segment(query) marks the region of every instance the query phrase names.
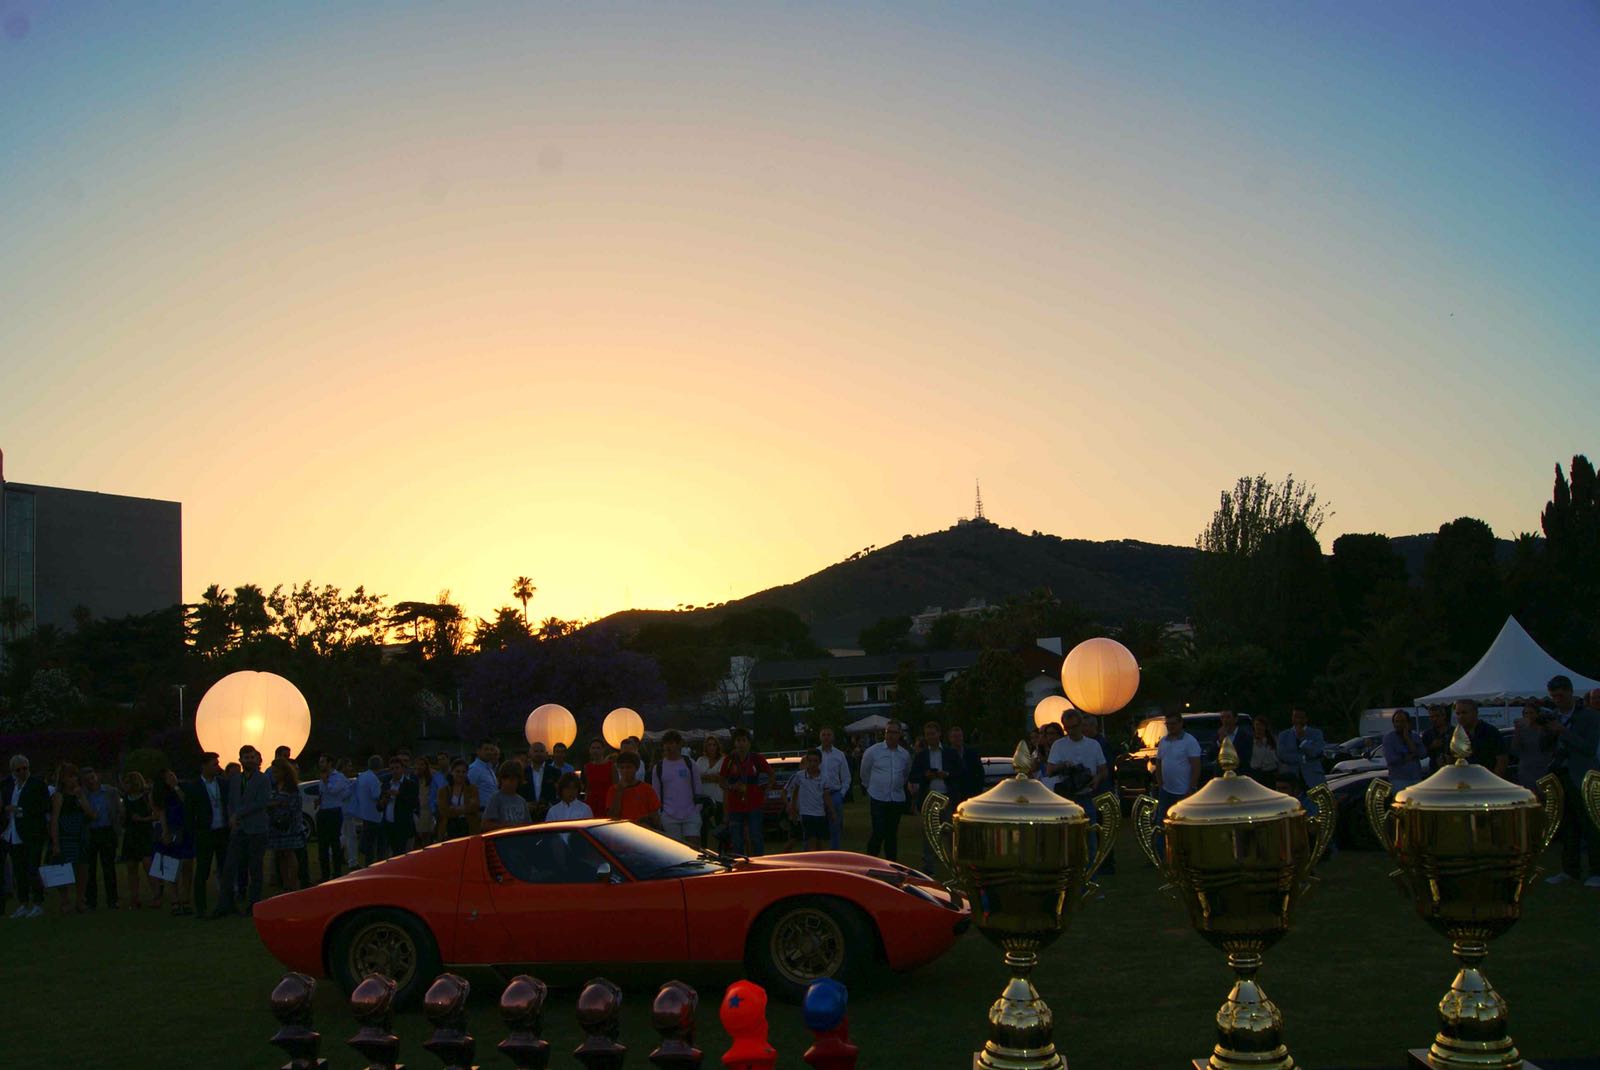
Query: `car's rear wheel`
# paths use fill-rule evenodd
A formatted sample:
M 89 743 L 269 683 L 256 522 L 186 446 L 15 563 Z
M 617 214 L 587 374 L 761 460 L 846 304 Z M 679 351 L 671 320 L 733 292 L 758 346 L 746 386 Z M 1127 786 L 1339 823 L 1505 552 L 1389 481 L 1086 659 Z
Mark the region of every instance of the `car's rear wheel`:
M 395 980 L 397 988 L 396 1001 L 397 1006 L 408 1006 L 418 1002 L 441 969 L 437 946 L 428 928 L 415 916 L 400 910 L 378 908 L 359 912 L 341 924 L 330 947 L 330 968 L 347 995 L 369 975 L 375 973 Z
M 765 911 L 751 932 L 747 953 L 747 964 L 776 998 L 799 1002 L 812 982 L 829 977 L 848 984 L 862 976 L 876 957 L 877 942 L 871 922 L 853 904 L 827 897 L 808 897 L 783 901 Z

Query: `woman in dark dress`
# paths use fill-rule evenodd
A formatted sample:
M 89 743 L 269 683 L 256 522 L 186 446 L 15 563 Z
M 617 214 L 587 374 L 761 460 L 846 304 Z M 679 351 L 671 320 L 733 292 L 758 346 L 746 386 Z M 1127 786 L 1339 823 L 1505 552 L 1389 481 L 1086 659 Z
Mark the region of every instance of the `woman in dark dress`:
M 178 878 L 174 885 L 174 902 L 171 913 L 176 916 L 193 914 L 191 903 L 196 852 L 193 832 L 186 820 L 184 800 L 176 772 L 170 769 L 164 769 L 156 776 L 155 807 L 159 816 L 159 853 L 179 861 Z
M 277 759 L 271 766 L 273 790 L 268 803 L 268 822 L 267 849 L 272 852 L 281 888 L 285 891 L 298 890 L 298 856 L 304 856 L 307 849 L 305 829 L 302 818 L 303 802 L 298 786 L 298 770 L 288 759 Z
M 74 884 L 58 886 L 58 900 L 62 914 L 69 912 L 69 886 L 71 890 L 71 912 L 84 913 L 83 895 L 88 869 L 82 862 L 89 818 L 94 814 L 81 792 L 78 767 L 67 762 L 58 767 L 56 778 L 56 792 L 51 801 L 49 862 L 71 864 L 74 868 Z
M 148 868 L 153 849 L 155 815 L 153 811 L 148 785 L 142 774 L 131 770 L 122 779 L 125 826 L 119 859 L 124 865 L 132 909 L 141 909 L 141 890 L 148 877 Z M 159 903 L 160 888 L 152 888 L 152 903 Z

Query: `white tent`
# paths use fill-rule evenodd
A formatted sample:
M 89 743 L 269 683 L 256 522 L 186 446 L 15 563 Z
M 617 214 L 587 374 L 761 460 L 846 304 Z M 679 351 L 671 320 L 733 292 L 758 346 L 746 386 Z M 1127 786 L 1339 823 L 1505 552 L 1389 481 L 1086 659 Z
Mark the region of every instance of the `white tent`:
M 882 715 L 874 714 L 860 719 L 846 726 L 845 732 L 850 735 L 881 731 L 886 725 L 890 723 L 890 719 Z
M 1467 673 L 1448 687 L 1415 700 L 1416 705 L 1423 706 L 1448 703 L 1458 699 L 1470 699 L 1482 702 L 1506 701 L 1546 696 L 1547 681 L 1555 675 L 1566 675 L 1572 680 L 1575 691 L 1580 694 L 1590 689 L 1600 687 L 1600 682 L 1582 676 L 1563 666 L 1540 647 L 1513 617 L 1509 617 L 1487 652 Z

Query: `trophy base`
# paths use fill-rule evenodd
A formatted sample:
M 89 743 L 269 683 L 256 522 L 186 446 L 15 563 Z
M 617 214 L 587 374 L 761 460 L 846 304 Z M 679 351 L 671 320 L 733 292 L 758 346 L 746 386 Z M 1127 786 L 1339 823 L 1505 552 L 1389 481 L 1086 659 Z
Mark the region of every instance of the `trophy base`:
M 1407 1070 L 1456 1070 L 1463 1065 L 1473 1065 L 1457 1062 L 1440 1062 L 1434 1058 L 1431 1049 L 1410 1049 L 1407 1053 Z M 1507 1070 L 1540 1070 L 1536 1064 L 1520 1058 L 1511 1063 L 1498 1063 L 1484 1062 L 1475 1065 L 1487 1068 L 1492 1067 Z
M 1067 1070 L 1066 1061 L 1052 1048 L 1047 1050 L 1033 1051 L 1020 1050 L 1005 1052 L 992 1052 L 986 1049 L 973 1055 L 972 1070 Z
M 1264 1067 L 1269 1067 L 1274 1070 L 1300 1070 L 1292 1058 L 1286 1058 L 1280 1062 L 1276 1060 L 1260 1064 Z M 1218 1070 L 1218 1066 L 1210 1059 L 1191 1059 L 1192 1070 Z M 1249 1064 L 1235 1064 L 1229 1064 L 1230 1069 L 1236 1067 Z

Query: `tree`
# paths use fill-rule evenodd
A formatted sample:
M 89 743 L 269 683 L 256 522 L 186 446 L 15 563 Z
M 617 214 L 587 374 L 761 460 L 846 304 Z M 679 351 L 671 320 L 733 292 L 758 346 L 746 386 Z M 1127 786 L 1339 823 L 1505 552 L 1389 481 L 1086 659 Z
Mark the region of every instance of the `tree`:
M 1328 515 L 1313 488 L 1290 475 L 1274 484 L 1263 474 L 1239 479 L 1232 490 L 1222 492 L 1218 508 L 1195 542 L 1201 553 L 1195 572 L 1195 619 L 1198 637 L 1204 642 L 1249 641 L 1265 583 L 1270 577 L 1270 569 L 1264 566 L 1262 555 L 1273 535 L 1295 524 L 1305 529 L 1314 538 Z
M 944 688 L 943 705 L 947 724 L 963 724 L 970 727 L 972 736 L 991 748 L 1011 749 L 1024 732 L 1024 690 L 1028 675 L 1026 667 L 1017 655 L 1007 650 L 992 649 L 983 651 L 974 665 L 947 682 Z
M 1568 479 L 1557 464 L 1552 497 L 1541 514 L 1541 525 L 1547 542 L 1547 559 L 1542 596 L 1544 628 L 1556 653 L 1574 661 L 1594 663 L 1596 648 L 1600 648 L 1600 616 L 1593 611 L 1600 599 L 1600 480 L 1585 455 L 1573 456 Z
M 529 630 L 525 613 L 520 614 L 513 606 L 503 606 L 498 610 L 492 622 L 479 619 L 475 626 L 473 644 L 477 651 L 502 650 L 515 643 L 531 641 L 533 637 Z
M 1426 611 L 1433 626 L 1444 636 L 1447 648 L 1464 669 L 1486 650 L 1504 624 L 1508 611 L 1496 556 L 1494 533 L 1484 521 L 1464 516 L 1442 526 L 1424 558 L 1422 593 Z
M 844 727 L 846 718 L 846 706 L 844 691 L 825 670 L 813 682 L 811 690 L 811 708 L 807 716 L 807 722 L 811 732 L 817 732 L 823 727 L 832 727 L 838 735 Z
M 920 677 L 914 659 L 905 659 L 899 665 L 894 685 L 895 690 L 891 716 L 909 726 L 912 732 L 917 732 L 926 716 L 927 705 L 921 689 Z
M 1404 560 L 1393 548 L 1388 537 L 1381 534 L 1345 534 L 1335 540 L 1330 564 L 1331 578 L 1345 628 L 1359 629 L 1369 620 L 1388 616 L 1404 607 L 1408 585 L 1408 576 Z
M 914 644 L 910 634 L 912 622 L 910 616 L 882 617 L 873 624 L 861 630 L 858 636 L 858 644 L 866 655 L 877 655 L 903 652 L 913 648 Z
M 512 593 L 514 598 L 521 602 L 524 625 L 528 622 L 528 605 L 537 590 L 530 577 L 520 576 L 513 582 Z
M 1277 530 L 1264 541 L 1259 552 L 1258 596 L 1246 636 L 1272 653 L 1282 666 L 1281 681 L 1286 689 L 1278 697 L 1283 703 L 1293 702 L 1327 664 L 1337 646 L 1340 633 L 1339 608 L 1326 558 L 1313 532 L 1297 520 Z
M 758 749 L 762 748 L 773 750 L 793 747 L 795 738 L 795 722 L 788 700 L 783 693 L 763 693 L 757 697 L 754 708 L 754 741 Z M 815 726 L 811 724 L 810 729 L 815 730 Z
M 32 610 L 15 596 L 7 596 L 0 600 L 0 627 L 7 641 L 15 640 L 26 628 L 33 617 Z

